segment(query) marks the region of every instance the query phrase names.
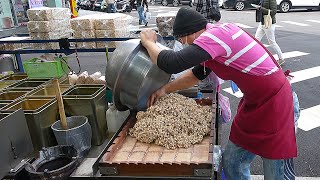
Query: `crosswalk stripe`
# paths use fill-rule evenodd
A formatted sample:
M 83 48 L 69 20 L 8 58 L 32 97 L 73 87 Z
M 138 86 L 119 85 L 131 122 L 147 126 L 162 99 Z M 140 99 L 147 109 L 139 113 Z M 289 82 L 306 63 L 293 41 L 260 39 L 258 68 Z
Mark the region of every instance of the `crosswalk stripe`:
M 252 28 L 254 27 L 249 26 L 239 23 L 233 23 L 242 28 L 249 28 L 247 29 Z
M 300 112 L 300 116 L 298 122 L 298 127 L 303 130 L 306 131 L 307 131 L 311 130 L 320 126 L 320 105 L 318 105 L 307 109 L 305 109 Z
M 282 28 L 284 26 L 278 25 L 273 25 L 277 28 Z
M 242 98 L 243 96 L 243 94 L 240 90 L 235 93 L 233 93 L 232 88 L 226 88 L 222 90 L 232 95 L 237 97 L 238 98 Z
M 295 77 L 291 80 L 291 83 L 301 82 L 302 81 L 310 79 L 317 77 L 319 77 L 320 75 L 320 66 L 316 66 L 318 67 L 315 67 L 299 71 L 291 73 L 290 74 Z
M 155 13 L 163 12 L 167 10 L 155 10 L 157 11 L 152 11 Z
M 311 26 L 308 24 L 300 23 L 292 21 L 281 21 L 281 22 L 294 25 L 301 26 Z
M 299 71 L 291 73 L 294 77 L 291 83 L 294 83 L 320 76 L 320 66 L 319 66 L 317 67 L 316 67 Z M 308 55 L 309 53 L 302 52 L 298 51 L 293 51 L 291 52 L 283 53 L 284 58 L 289 58 L 301 56 Z M 240 90 L 234 94 L 231 88 L 226 88 L 222 90 L 224 91 L 238 98 L 239 98 L 243 97 L 243 93 Z M 275 55 L 274 56 L 277 60 L 277 55 Z
M 283 57 L 286 59 L 296 57 L 307 55 L 310 53 L 308 53 L 297 51 L 293 51 L 291 52 L 283 53 Z M 278 55 L 274 55 L 274 58 L 277 59 L 278 59 Z
M 305 20 L 307 21 L 316 23 L 320 23 L 320 21 L 318 20 Z

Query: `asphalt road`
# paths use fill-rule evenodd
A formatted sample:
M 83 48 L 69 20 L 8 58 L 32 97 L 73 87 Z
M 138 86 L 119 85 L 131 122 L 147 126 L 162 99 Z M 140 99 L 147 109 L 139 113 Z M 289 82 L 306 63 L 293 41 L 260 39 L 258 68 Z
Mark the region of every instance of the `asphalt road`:
M 320 78 L 320 63 L 319 59 L 320 51 L 320 11 L 295 11 L 293 12 L 277 14 L 277 20 L 276 39 L 280 47 L 287 57 L 286 62 L 283 66 L 284 70 L 290 69 L 295 75 L 296 82 L 292 84 L 293 88 L 299 96 L 300 101 L 300 105 L 302 109 L 302 116 L 299 121 L 299 130 L 297 135 L 297 139 L 299 152 L 298 158 L 295 159 L 295 165 L 297 176 L 304 177 L 320 177 L 320 140 L 319 136 L 320 132 Z M 221 10 L 222 17 L 221 21 L 236 23 L 252 34 L 253 36 L 258 25 L 255 21 L 255 13 L 252 9 L 240 12 L 231 10 Z M 105 68 L 105 53 L 82 53 L 79 54 L 82 71 L 86 70 L 90 73 L 98 71 L 104 72 Z M 153 18 L 149 22 L 149 28 L 155 27 L 155 16 L 160 13 L 176 12 L 180 7 L 164 7 L 160 5 L 156 5 L 149 8 Z M 233 94 L 226 91 L 230 86 L 230 82 L 226 82 L 223 86 L 222 93 L 230 98 L 233 115 L 235 113 L 237 105 L 240 99 Z M 262 163 L 260 158 L 256 158 L 252 166 L 252 174 L 263 174 L 262 167 Z M 224 124 L 222 129 L 223 136 L 221 144 L 225 145 L 228 139 L 230 128 L 230 124 Z M 133 24 L 136 28 L 145 28 L 138 26 L 137 11 L 133 11 L 129 14 L 135 17 Z M 74 55 L 70 55 L 69 58 L 71 63 L 71 67 L 76 71 L 78 70 Z M 93 12 L 84 11 L 80 11 L 80 15 L 90 14 Z M 23 55 L 24 60 L 35 55 Z M 266 38 L 262 42 L 267 44 Z M 269 49 L 274 53 L 273 49 Z

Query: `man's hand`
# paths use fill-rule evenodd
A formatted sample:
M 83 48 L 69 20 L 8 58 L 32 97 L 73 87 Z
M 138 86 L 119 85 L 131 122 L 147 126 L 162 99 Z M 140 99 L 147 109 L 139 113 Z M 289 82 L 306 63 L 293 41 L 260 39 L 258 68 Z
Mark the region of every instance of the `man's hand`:
M 149 42 L 154 43 L 155 43 L 157 39 L 157 36 L 155 31 L 150 29 L 144 29 L 146 30 L 142 30 L 140 34 L 141 38 L 141 42 L 144 47 L 147 47 Z
M 148 103 L 148 107 L 152 106 L 158 99 L 166 95 L 167 94 L 164 87 L 161 88 L 152 94 L 149 98 Z

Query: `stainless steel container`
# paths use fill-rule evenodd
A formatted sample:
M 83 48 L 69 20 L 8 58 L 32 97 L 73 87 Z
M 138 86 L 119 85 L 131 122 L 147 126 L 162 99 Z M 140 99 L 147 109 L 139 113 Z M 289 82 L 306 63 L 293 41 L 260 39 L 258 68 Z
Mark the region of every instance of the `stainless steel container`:
M 57 144 L 53 133 L 51 127 L 52 124 L 57 120 L 58 108 L 56 100 L 52 99 L 36 99 L 26 98 L 21 100 L 13 102 L 1 110 L 2 113 L 10 113 L 15 111 L 21 108 L 24 112 L 32 141 L 35 151 L 39 150 L 43 147 L 49 147 Z
M 0 179 L 9 174 L 9 172 L 13 173 L 17 173 L 23 166 L 23 162 L 29 162 L 27 161 L 22 161 L 31 156 L 32 151 L 33 153 L 33 147 L 31 139 L 26 121 L 25 116 L 21 109 L 12 113 L 4 114 L 0 114 L 0 142 L 1 146 L 0 151 L 0 157 L 1 161 L 0 166 Z
M 106 109 L 105 92 L 106 87 L 103 85 L 77 85 L 74 86 L 63 94 L 63 98 L 65 110 L 67 116 L 86 116 L 90 124 L 92 131 L 92 145 L 101 145 L 104 141 L 106 137 L 107 133 Z
M 125 42 L 113 52 L 112 58 L 107 62 L 106 73 L 106 78 L 107 86 L 112 89 L 113 95 L 113 100 L 115 105 L 118 110 L 123 111 L 128 109 L 132 109 L 140 111 L 147 109 L 147 103 L 148 99 L 151 94 L 169 81 L 171 75 L 166 73 L 160 69 L 156 65 L 151 62 L 150 58 L 146 49 L 140 44 L 140 40 L 134 39 L 136 40 L 130 40 Z M 161 48 L 166 49 L 169 49 L 159 43 L 156 44 Z

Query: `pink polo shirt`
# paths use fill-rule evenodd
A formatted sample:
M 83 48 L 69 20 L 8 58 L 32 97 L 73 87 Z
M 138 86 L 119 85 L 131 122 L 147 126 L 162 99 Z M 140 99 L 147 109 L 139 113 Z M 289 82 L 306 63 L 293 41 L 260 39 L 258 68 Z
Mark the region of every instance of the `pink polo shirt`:
M 231 67 L 244 73 L 247 73 L 251 75 L 255 75 L 259 76 L 268 75 L 276 72 L 279 68 L 276 66 L 271 58 L 261 45 L 257 43 L 254 39 L 248 38 L 248 34 L 236 25 L 229 23 L 219 23 L 214 25 L 209 23 L 208 24 L 205 32 L 200 35 L 193 43 L 197 45 L 209 53 L 213 59 L 220 63 Z

